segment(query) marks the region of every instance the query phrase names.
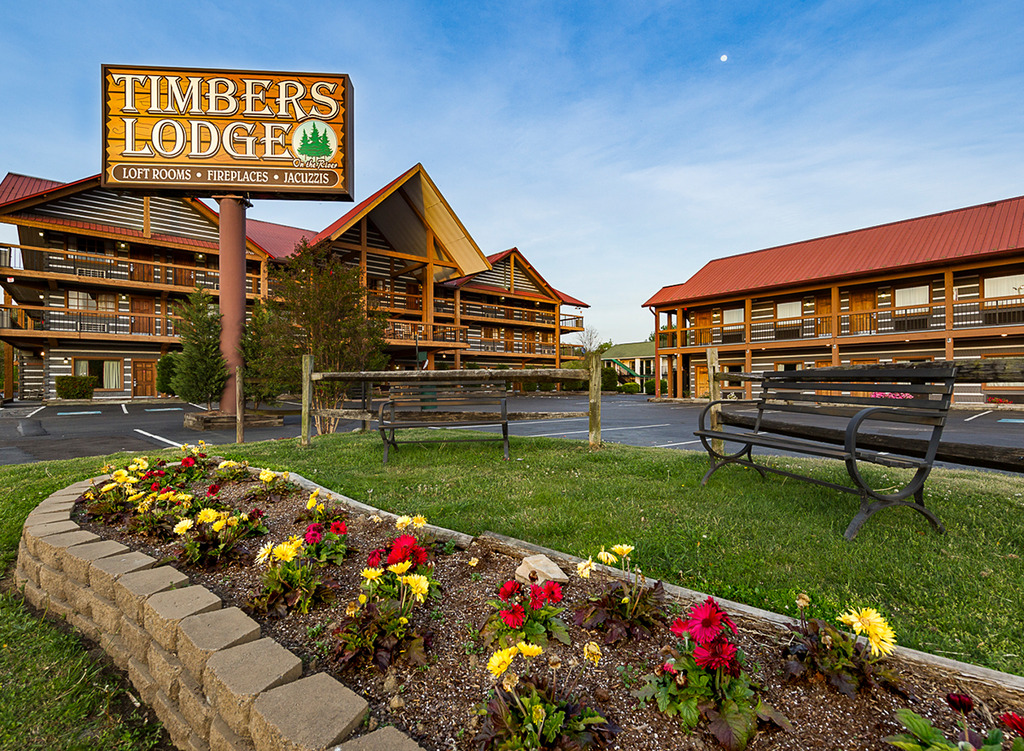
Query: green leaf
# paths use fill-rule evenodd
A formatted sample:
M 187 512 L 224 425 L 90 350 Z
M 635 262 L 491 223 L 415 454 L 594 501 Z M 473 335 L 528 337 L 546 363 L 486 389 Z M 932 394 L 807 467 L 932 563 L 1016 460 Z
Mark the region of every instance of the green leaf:
M 750 706 L 743 707 L 731 701 L 726 701 L 721 706 L 719 711 L 712 710 L 708 711 L 709 728 L 721 744 L 729 751 L 742 751 L 756 731 L 756 715 Z
M 772 722 L 788 732 L 793 732 L 794 728 L 786 716 L 769 704 L 759 699 L 756 708 L 756 712 L 759 718 L 763 720 Z
M 940 745 L 940 747 L 952 747 L 941 733 L 926 719 L 908 709 L 901 709 L 896 712 L 897 719 L 915 736 L 930 745 Z

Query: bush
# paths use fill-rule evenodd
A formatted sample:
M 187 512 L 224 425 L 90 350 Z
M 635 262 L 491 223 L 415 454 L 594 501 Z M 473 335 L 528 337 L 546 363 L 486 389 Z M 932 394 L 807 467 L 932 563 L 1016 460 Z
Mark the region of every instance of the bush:
M 521 382 L 521 391 L 524 393 L 529 393 L 537 391 L 538 387 L 538 382 Z
M 93 376 L 59 376 L 55 379 L 56 391 L 57 397 L 63 399 L 92 399 L 94 390 L 98 384 L 98 379 Z
M 166 354 L 159 359 L 157 366 L 157 380 L 156 384 L 158 392 L 170 395 L 175 395 L 173 388 L 172 383 L 180 356 L 180 352 L 174 351 Z
M 618 375 L 615 369 L 611 367 L 603 367 L 601 373 L 601 387 L 603 391 L 611 391 L 616 390 L 618 383 Z
M 644 393 L 648 395 L 653 395 L 656 391 L 656 383 L 654 379 L 648 379 L 644 385 Z
M 549 392 L 555 390 L 557 384 L 553 382 L 543 382 L 538 384 L 540 391 Z
M 638 394 L 640 391 L 640 385 L 634 382 L 628 382 L 630 383 L 622 384 L 619 388 L 619 392 L 627 394 Z

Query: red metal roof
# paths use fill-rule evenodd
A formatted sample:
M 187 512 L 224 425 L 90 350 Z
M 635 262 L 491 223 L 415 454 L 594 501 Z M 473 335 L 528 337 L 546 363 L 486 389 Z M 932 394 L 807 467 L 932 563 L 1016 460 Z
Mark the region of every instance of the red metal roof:
M 0 183 L 0 207 L 9 203 L 25 198 L 43 194 L 54 189 L 86 182 L 97 179 L 98 175 L 92 176 L 69 184 L 56 181 L 13 173 L 8 173 Z
M 684 283 L 664 287 L 642 305 L 647 307 L 805 284 L 832 279 L 866 276 L 898 269 L 928 266 L 1018 250 L 1024 247 L 1024 196 L 994 202 L 727 257 L 711 261 Z
M 313 231 L 257 220 L 251 218 L 246 220 L 246 233 L 249 240 L 257 244 L 275 260 L 283 260 L 293 255 L 296 246 L 305 238 L 309 243 L 315 234 Z

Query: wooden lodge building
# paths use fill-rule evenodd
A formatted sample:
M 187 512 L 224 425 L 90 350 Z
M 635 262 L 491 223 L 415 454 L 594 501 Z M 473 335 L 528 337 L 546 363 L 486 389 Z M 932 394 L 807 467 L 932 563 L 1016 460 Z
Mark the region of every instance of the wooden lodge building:
M 172 307 L 198 287 L 218 296 L 219 217 L 216 211 L 195 198 L 143 197 L 102 189 L 97 176 L 66 184 L 8 173 L 0 184 L 0 222 L 17 226 L 18 243 L 0 247 L 0 284 L 4 291 L 0 315 L 0 340 L 17 350 L 20 398 L 54 398 L 56 376 L 91 374 L 98 378 L 97 399 L 156 396 L 156 362 L 162 354 L 179 347 Z M 360 268 L 372 302 L 387 313 L 387 351 L 393 367 L 557 367 L 580 356 L 579 348 L 561 342 L 562 335 L 583 330 L 582 302 L 553 288 L 517 248 L 485 256 L 420 164 L 415 166 L 319 232 L 250 219 L 246 223 L 246 295 L 249 302 L 268 296 L 268 274 L 273 265 L 286 261 L 301 240 L 329 243 L 346 263 Z
M 707 347 L 717 347 L 723 371 L 753 372 L 839 365 L 1024 356 L 1024 196 L 713 260 L 684 283 L 662 288 L 643 304 L 656 316 L 657 354 L 668 359 L 668 396 L 708 395 Z M 1024 384 L 958 384 L 955 397 L 959 403 L 1024 402 Z M 749 395 L 749 386 L 735 382 L 723 391 Z

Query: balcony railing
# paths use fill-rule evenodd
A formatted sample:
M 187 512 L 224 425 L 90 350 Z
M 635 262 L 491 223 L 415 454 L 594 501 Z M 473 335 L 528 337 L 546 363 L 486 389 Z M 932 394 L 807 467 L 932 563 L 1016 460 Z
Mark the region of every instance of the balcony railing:
M 403 312 L 408 311 L 418 312 L 422 310 L 423 302 L 423 296 L 385 290 L 369 290 L 368 299 L 371 305 L 383 310 Z
M 487 304 L 463 301 L 461 305 L 461 315 L 467 317 L 497 320 L 517 321 L 547 325 L 555 325 L 555 316 L 553 312 L 543 310 L 520 308 L 512 306 Z
M 198 287 L 211 290 L 219 290 L 219 271 L 215 269 L 76 252 L 21 246 L 24 271 L 63 274 L 84 278 L 102 279 L 128 283 L 150 283 L 192 289 Z M 246 294 L 258 296 L 261 292 L 261 279 L 259 274 L 246 274 Z M 0 267 L 9 267 L 12 257 L 11 248 L 0 248 Z
M 562 315 L 560 318 L 560 324 L 561 328 L 582 329 L 584 328 L 583 317 L 574 315 Z
M 514 354 L 542 355 L 554 357 L 556 352 L 554 343 L 535 342 L 518 340 L 494 339 L 483 338 L 479 339 L 471 339 L 469 350 L 474 351 Z
M 585 353 L 584 349 L 581 345 L 563 344 L 559 344 L 560 357 L 564 359 L 580 359 L 584 357 Z
M 468 327 L 443 324 L 431 324 L 393 320 L 389 320 L 386 325 L 385 334 L 386 339 L 405 342 L 412 344 L 418 342 L 422 344 L 442 343 L 463 344 L 468 343 Z
M 25 331 L 39 331 L 52 332 L 57 335 L 69 333 L 81 334 L 159 336 L 174 336 L 174 316 L 134 313 L 31 306 L 0 306 L 0 329 L 19 329 Z

